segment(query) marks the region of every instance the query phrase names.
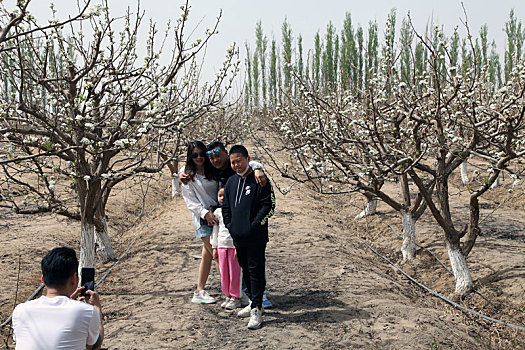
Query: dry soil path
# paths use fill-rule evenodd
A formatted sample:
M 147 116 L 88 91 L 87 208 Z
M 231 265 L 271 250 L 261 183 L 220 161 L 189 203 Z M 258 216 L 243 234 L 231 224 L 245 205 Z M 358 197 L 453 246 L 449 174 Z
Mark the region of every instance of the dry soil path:
M 323 349 L 419 349 L 478 348 L 480 339 L 476 327 L 466 325 L 456 311 L 417 289 L 364 247 L 353 233 L 347 232 L 334 223 L 332 209 L 307 191 L 295 191 L 285 197 L 278 196 L 276 214 L 270 221 L 270 242 L 267 249 L 267 270 L 268 294 L 275 307 L 265 311 L 263 328 L 253 332 L 246 328 L 246 320 L 241 320 L 233 313 L 222 310 L 219 305 L 199 305 L 190 303 L 199 261 L 191 256 L 200 252 L 200 244 L 194 237 L 189 213 L 182 199 L 170 201 L 152 214 L 145 227 L 141 225 L 125 234 L 127 242 L 139 235 L 137 243 L 123 261 L 101 286 L 106 320 L 106 346 L 110 349 Z M 214 296 L 220 296 L 219 276 L 213 269 L 207 287 Z

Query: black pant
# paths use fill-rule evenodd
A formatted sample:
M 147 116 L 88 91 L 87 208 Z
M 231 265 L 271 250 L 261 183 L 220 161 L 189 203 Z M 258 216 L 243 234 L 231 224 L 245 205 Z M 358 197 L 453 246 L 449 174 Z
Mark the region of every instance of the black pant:
M 241 268 L 242 268 L 243 280 L 247 290 L 247 294 L 252 302 L 252 308 L 258 307 L 258 308 L 262 309 L 262 300 L 266 285 L 265 272 L 265 255 L 266 243 L 262 245 L 243 247 L 236 247 L 238 261 Z

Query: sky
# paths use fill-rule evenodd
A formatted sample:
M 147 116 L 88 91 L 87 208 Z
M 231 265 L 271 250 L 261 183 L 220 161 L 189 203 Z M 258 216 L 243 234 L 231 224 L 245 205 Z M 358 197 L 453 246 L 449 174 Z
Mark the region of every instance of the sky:
M 292 29 L 292 34 L 295 39 L 301 33 L 305 53 L 312 47 L 315 33 L 319 30 L 323 36 L 330 20 L 339 32 L 348 11 L 351 15 L 354 26 L 360 24 L 366 30 L 369 21 L 376 20 L 379 26 L 379 33 L 381 38 L 386 17 L 393 7 L 397 10 L 397 27 L 409 11 L 415 27 L 420 33 L 424 33 L 426 25 L 430 23 L 442 25 L 446 34 L 450 35 L 455 27 L 459 28 L 461 35 L 464 36 L 464 26 L 460 20 L 465 18 L 460 0 L 370 0 L 366 1 L 320 0 L 191 0 L 190 22 L 189 27 L 193 30 L 193 39 L 213 25 L 222 8 L 222 16 L 218 34 L 209 42 L 202 72 L 203 79 L 211 79 L 224 60 L 226 49 L 235 42 L 241 49 L 242 61 L 245 53 L 244 44 L 248 41 L 253 48 L 255 41 L 255 25 L 260 19 L 264 31 L 270 40 L 273 36 L 280 43 L 282 21 L 287 19 Z M 472 35 L 477 35 L 482 24 L 488 24 L 490 38 L 495 40 L 501 56 L 505 46 L 504 24 L 508 19 L 510 10 L 514 9 L 517 19 L 525 17 L 525 0 L 464 0 L 463 3 L 468 15 L 468 21 Z M 141 7 L 146 13 L 146 18 L 150 18 L 158 24 L 158 28 L 162 30 L 169 19 L 176 19 L 180 14 L 179 6 L 184 3 L 179 0 L 142 0 Z M 49 12 L 49 2 L 44 0 L 32 0 L 29 10 L 38 18 L 46 19 Z M 107 0 L 113 15 L 122 15 L 128 5 L 134 11 L 136 2 L 128 0 Z M 74 0 L 53 0 L 60 19 L 74 12 Z M 15 0 L 4 0 L 4 4 L 8 4 Z

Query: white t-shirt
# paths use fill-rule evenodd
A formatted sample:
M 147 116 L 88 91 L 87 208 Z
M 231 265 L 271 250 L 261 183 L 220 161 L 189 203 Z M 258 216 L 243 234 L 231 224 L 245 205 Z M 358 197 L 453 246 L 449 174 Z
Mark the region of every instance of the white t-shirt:
M 65 296 L 59 296 L 51 298 L 43 296 L 37 299 L 20 304 L 13 311 L 12 323 L 16 345 L 16 349 L 46 350 L 55 349 L 85 349 L 87 345 L 93 345 L 99 337 L 100 316 L 95 308 L 87 303 L 71 299 Z

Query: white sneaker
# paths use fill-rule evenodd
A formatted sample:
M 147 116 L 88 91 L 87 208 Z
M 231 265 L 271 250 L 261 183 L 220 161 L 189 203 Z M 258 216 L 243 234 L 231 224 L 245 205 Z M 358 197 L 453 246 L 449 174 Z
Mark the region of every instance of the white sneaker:
M 193 297 L 191 301 L 192 303 L 209 304 L 214 303 L 216 302 L 215 298 L 214 298 L 208 294 L 209 293 L 204 290 L 201 290 L 201 291 L 197 293 L 195 290 Z
M 250 304 L 245 307 L 237 313 L 237 316 L 242 317 L 249 317 L 251 314 L 251 301 Z
M 258 308 L 253 308 L 255 309 L 251 309 L 250 318 L 249 322 L 248 323 L 248 328 L 253 330 L 258 329 L 261 327 L 262 323 L 262 310 Z
M 231 297 L 229 301 L 225 306 L 226 309 L 230 309 L 231 310 L 236 309 L 240 307 L 241 307 L 241 303 L 239 299 L 234 297 Z
M 241 306 L 246 306 L 250 304 L 250 300 L 246 293 L 243 291 L 241 291 L 241 295 L 240 300 Z
M 229 297 L 225 297 L 225 299 L 221 304 L 220 306 L 223 308 L 224 308 L 229 304 L 230 300 L 230 298 Z

